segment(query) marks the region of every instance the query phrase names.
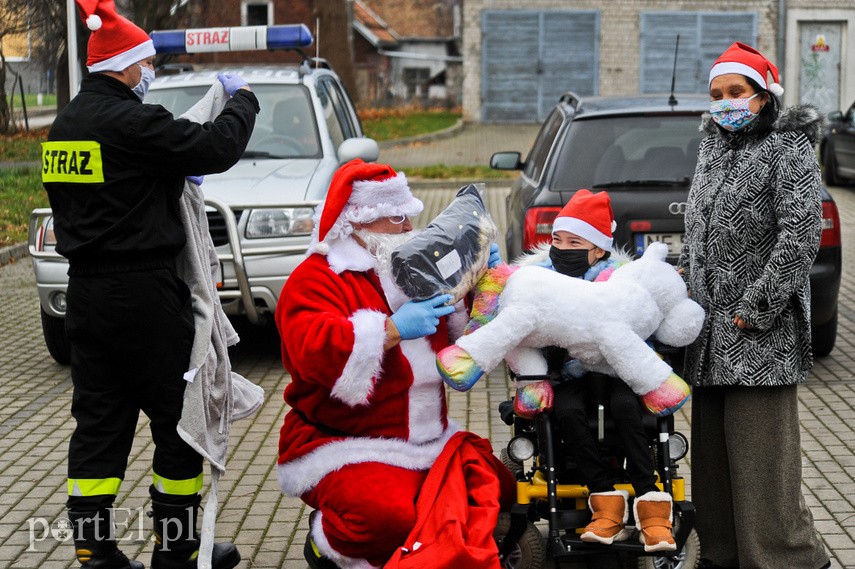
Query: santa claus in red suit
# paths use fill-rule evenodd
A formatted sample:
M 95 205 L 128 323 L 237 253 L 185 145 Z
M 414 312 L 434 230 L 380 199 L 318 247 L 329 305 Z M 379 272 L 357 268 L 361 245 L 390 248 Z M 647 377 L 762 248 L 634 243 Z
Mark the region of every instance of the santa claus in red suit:
M 448 419 L 443 382 L 436 369 L 435 356 L 469 320 L 462 303 L 449 307 L 450 294 L 418 302 L 406 298 L 388 274 L 389 253 L 412 236 L 411 217 L 421 213 L 424 204 L 412 195 L 403 173 L 397 173 L 389 166 L 354 160 L 342 166 L 334 176 L 326 199 L 316 212 L 314 233 L 307 258 L 293 271 L 282 291 L 275 317 L 281 337 L 283 363 L 293 379 L 283 395 L 290 408 L 281 427 L 277 472 L 284 493 L 299 497 L 314 510 L 305 552 L 311 567 L 379 568 L 401 547 L 417 520 L 416 501 L 423 482 L 448 441 L 460 428 Z

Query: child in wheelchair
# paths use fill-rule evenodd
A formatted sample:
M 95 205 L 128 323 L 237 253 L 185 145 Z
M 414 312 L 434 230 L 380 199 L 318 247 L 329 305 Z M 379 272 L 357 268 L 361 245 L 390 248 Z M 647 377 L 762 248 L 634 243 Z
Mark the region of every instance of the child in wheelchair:
M 626 462 L 626 472 L 634 492 L 633 515 L 645 552 L 672 551 L 677 547 L 672 532 L 673 507 L 671 494 L 658 490 L 649 440 L 642 421 L 647 413 L 643 410 L 638 397 L 621 379 L 603 374 L 588 373 L 576 360 L 568 360 L 566 350 L 555 349 L 546 355 L 553 371 L 554 394 L 553 422 L 559 436 L 572 451 L 571 459 L 589 492 L 588 505 L 592 514 L 590 523 L 582 531 L 580 539 L 585 542 L 606 544 L 626 540 L 630 534 L 626 527 L 629 516 L 629 493 L 625 490 L 615 488 L 615 465 L 607 463 L 601 452 L 601 447 L 588 421 L 591 407 L 604 402 L 610 413 Z M 630 259 L 619 259 L 612 255 L 614 220 L 607 192 L 592 193 L 585 189 L 577 191 L 554 221 L 552 243 L 546 259 L 543 250 L 534 256 L 535 262 L 568 276 L 594 281 L 606 280 L 619 265 Z

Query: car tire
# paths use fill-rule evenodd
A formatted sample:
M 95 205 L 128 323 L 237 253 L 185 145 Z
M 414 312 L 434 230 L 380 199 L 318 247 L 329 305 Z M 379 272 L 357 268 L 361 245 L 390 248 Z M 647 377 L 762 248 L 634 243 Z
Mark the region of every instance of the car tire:
M 843 179 L 837 175 L 836 168 L 836 161 L 834 158 L 834 150 L 830 141 L 825 144 L 823 155 L 823 166 L 826 185 L 838 186 L 843 185 Z
M 540 569 L 544 566 L 546 559 L 546 553 L 545 542 L 539 530 L 532 522 L 528 521 L 527 526 L 515 547 L 501 563 L 502 569 Z M 493 534 L 498 546 L 510 530 L 511 522 L 510 513 L 502 512 L 499 516 Z
M 812 349 L 814 357 L 823 357 L 828 355 L 833 349 L 836 341 L 838 324 L 838 311 L 836 306 L 832 317 L 824 324 L 812 327 Z
M 42 328 L 45 341 L 48 350 L 50 354 L 56 362 L 62 365 L 69 365 L 71 360 L 70 349 L 70 344 L 65 329 L 65 323 L 64 318 L 55 317 L 46 313 L 44 309 L 40 307 Z

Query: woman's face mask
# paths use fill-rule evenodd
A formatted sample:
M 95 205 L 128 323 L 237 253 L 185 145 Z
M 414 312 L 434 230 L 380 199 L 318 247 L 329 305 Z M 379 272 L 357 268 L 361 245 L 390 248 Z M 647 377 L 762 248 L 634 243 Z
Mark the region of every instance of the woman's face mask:
M 582 277 L 590 267 L 589 258 L 589 252 L 593 249 L 562 249 L 552 246 L 549 251 L 549 256 L 556 271 L 567 276 L 578 277 Z
M 749 102 L 760 94 L 756 93 L 749 98 L 725 99 L 718 100 L 710 102 L 710 112 L 712 119 L 724 129 L 732 132 L 741 129 L 753 121 L 759 115 L 749 110 Z
M 131 90 L 137 95 L 142 102 L 151 84 L 155 77 L 155 71 L 148 67 L 138 64 L 141 70 L 141 75 L 140 82 Z

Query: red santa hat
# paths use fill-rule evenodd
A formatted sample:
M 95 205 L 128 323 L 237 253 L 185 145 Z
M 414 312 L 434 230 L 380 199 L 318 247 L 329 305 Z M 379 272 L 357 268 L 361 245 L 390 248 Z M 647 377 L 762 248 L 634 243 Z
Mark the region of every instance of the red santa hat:
M 606 192 L 593 193 L 587 189 L 580 189 L 574 194 L 555 219 L 552 232 L 565 231 L 576 235 L 607 251 L 611 251 L 613 242 L 613 232 L 616 226 L 609 196 Z
M 317 227 L 317 244 L 313 246 L 315 251 L 324 254 L 328 252 L 327 238 L 347 237 L 352 230 L 352 223 L 369 223 L 385 217 L 418 215 L 423 210 L 423 203 L 412 195 L 404 173 L 397 173 L 389 164 L 367 163 L 360 159 L 354 159 L 341 166 L 332 178 L 327 196 L 322 206 Z
M 113 0 L 75 0 L 83 20 L 92 32 L 88 41 L 87 58 L 87 67 L 90 72 L 109 71 L 121 71 L 135 63 L 155 55 L 153 43 L 147 33 L 124 17 L 117 13 Z
M 743 43 L 735 42 L 717 59 L 710 71 L 709 80 L 710 85 L 714 78 L 721 75 L 734 73 L 743 75 L 750 78 L 756 82 L 764 89 L 779 97 L 783 94 L 784 90 L 780 84 L 778 68 L 757 50 Z M 773 82 L 768 85 L 767 81 L 767 73 L 771 75 Z

